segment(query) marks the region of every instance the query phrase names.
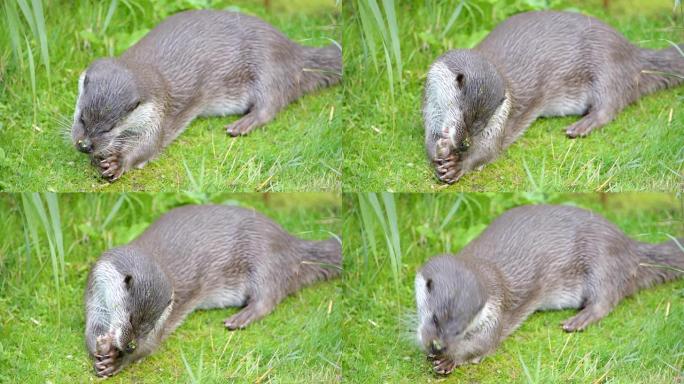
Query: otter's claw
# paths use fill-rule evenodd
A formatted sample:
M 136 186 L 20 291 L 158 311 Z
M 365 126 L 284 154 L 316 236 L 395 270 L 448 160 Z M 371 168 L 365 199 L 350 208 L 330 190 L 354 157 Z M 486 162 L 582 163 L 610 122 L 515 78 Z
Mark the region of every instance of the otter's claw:
M 113 344 L 113 338 L 111 334 L 97 336 L 96 343 L 96 351 L 95 356 L 96 360 L 94 366 L 96 375 L 100 377 L 106 377 L 115 374 L 119 368 L 119 360 L 118 362 L 119 352 Z
M 444 138 L 439 138 L 436 143 L 436 155 L 437 157 L 434 161 L 435 168 L 438 179 L 449 184 L 455 183 L 457 181 L 462 177 L 464 173 L 460 167 L 460 158 L 458 154 L 451 146 L 448 139 Z
M 436 373 L 443 375 L 447 375 L 451 373 L 455 369 L 456 365 L 455 361 L 452 360 L 447 357 L 441 357 L 434 360 L 433 363 L 433 368 Z
M 102 160 L 98 163 L 102 176 L 109 179 L 109 181 L 113 181 L 119 178 L 123 173 L 123 169 L 120 165 L 119 160 L 117 156 L 111 156 Z

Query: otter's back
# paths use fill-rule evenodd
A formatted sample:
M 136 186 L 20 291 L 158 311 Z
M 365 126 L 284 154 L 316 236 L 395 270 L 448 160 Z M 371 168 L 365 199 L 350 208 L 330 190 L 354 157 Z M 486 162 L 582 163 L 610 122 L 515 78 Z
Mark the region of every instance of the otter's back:
M 633 241 L 625 236 L 620 229 L 599 215 L 576 207 L 562 206 L 536 205 L 519 207 L 508 211 L 495 220 L 480 236 L 463 249 L 461 253 L 464 257 L 489 261 L 501 271 L 511 290 L 520 293 L 520 301 L 529 300 L 531 295 L 537 295 L 541 308 L 573 307 L 578 305 L 588 276 L 596 272 L 598 268 L 608 268 L 619 263 L 625 273 L 635 272 L 638 265 L 638 256 L 634 253 Z
M 612 28 L 597 19 L 577 13 L 565 12 L 542 11 L 518 14 L 509 18 L 498 25 L 475 49 L 493 61 L 509 82 L 515 97 L 526 101 L 528 105 L 540 104 L 543 98 L 545 109 L 539 114 L 546 115 L 581 114 L 586 110 L 591 82 L 599 71 L 615 71 L 638 74 L 639 66 L 639 50 Z M 617 63 L 619 67 L 614 68 L 608 63 Z
M 296 241 L 276 223 L 255 211 L 243 208 L 218 205 L 203 205 L 199 206 L 185 206 L 171 210 L 148 227 L 143 234 L 133 241 L 132 245 L 143 248 L 164 266 L 166 270 L 177 278 L 181 277 L 185 282 L 206 279 L 208 273 L 224 276 L 243 276 L 251 270 L 253 264 L 259 262 L 263 257 L 275 258 L 281 249 L 285 249 Z
M 164 20 L 121 56 L 122 60 L 155 67 L 164 78 L 173 96 L 172 107 L 187 105 L 188 101 L 200 98 L 208 100 L 220 100 L 213 105 L 207 105 L 202 113 L 208 115 L 242 113 L 249 107 L 249 90 L 271 63 L 275 62 L 284 65 L 292 60 L 280 59 L 296 57 L 301 48 L 267 23 L 255 17 L 234 12 L 205 10 L 197 10 L 178 13 Z

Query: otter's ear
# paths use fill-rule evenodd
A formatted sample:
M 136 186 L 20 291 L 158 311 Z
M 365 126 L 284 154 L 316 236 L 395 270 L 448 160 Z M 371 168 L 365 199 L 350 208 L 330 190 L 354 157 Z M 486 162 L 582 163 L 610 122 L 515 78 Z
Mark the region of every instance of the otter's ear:
M 432 290 L 433 283 L 432 279 L 427 279 L 426 284 L 426 288 L 428 293 L 430 293 Z
M 130 289 L 132 282 L 132 276 L 130 275 L 126 275 L 124 278 L 124 283 L 127 289 Z
M 84 72 L 83 87 L 85 89 L 89 82 L 89 78 L 86 72 L 85 74 Z
M 463 89 L 465 81 L 465 77 L 463 73 L 458 73 L 456 76 L 456 82 L 459 89 Z

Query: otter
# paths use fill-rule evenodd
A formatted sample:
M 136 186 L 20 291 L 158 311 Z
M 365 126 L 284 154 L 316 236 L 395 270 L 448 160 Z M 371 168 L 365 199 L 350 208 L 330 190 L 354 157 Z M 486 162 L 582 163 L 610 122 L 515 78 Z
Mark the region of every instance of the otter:
M 234 12 L 206 10 L 196 10 L 178 13 L 166 19 L 119 57 L 95 60 L 80 76 L 71 136 L 75 148 L 89 155 L 103 177 L 113 182 L 132 167 L 141 168 L 168 145 L 198 116 L 245 114 L 226 128 L 231 136 L 244 135 L 273 119 L 279 111 L 305 93 L 338 83 L 341 78 L 341 48 L 334 43 L 322 48 L 306 47 L 292 41 L 270 25 L 258 18 Z
M 515 15 L 502 22 L 475 48 L 449 51 L 438 58 L 429 69 L 424 91 L 423 114 L 427 155 L 435 169 L 438 179 L 449 184 L 456 182 L 466 173 L 492 162 L 526 130 L 534 120 L 541 116 L 583 115 L 581 119 L 568 127 L 565 133 L 571 138 L 588 135 L 591 131 L 608 123 L 624 108 L 646 94 L 682 83 L 684 79 L 684 45 L 663 50 L 642 49 L 632 44 L 617 31 L 593 17 L 567 12 L 539 11 Z
M 339 275 L 341 267 L 341 244 L 337 238 L 320 241 L 308 241 L 292 236 L 272 220 L 252 210 L 237 207 L 212 205 L 196 206 L 191 205 L 174 209 L 163 215 L 131 243 L 108 250 L 98 260 L 90 271 L 85 294 L 85 337 L 87 350 L 94 361 L 95 374 L 102 377 L 112 376 L 130 363 L 151 354 L 192 310 L 238 306 L 243 308 L 223 322 L 228 330 L 241 329 L 270 313 L 281 300 L 307 285 Z
M 468 363 L 476 363 L 489 354 L 533 312 L 539 310 L 578 308 L 579 312 L 561 325 L 566 332 L 580 331 L 607 315 L 622 299 L 646 288 L 684 275 L 684 238 L 660 244 L 647 244 L 630 239 L 616 226 L 598 214 L 577 207 L 538 205 L 511 209 L 492 222 L 486 230 L 456 255 L 440 255 L 429 260 L 416 274 L 415 287 L 419 324 L 417 335 L 420 344 L 432 361 L 434 370 L 440 374 L 448 374 L 456 367 Z

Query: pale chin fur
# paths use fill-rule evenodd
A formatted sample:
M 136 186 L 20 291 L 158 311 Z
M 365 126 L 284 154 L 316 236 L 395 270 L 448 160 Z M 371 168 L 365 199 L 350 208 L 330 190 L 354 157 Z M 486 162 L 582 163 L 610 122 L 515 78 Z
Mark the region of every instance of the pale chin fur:
M 428 318 L 429 314 L 427 308 L 427 293 L 426 282 L 422 275 L 419 272 L 416 276 L 415 281 L 416 303 L 418 312 L 419 324 L 417 331 L 417 339 L 420 345 L 423 346 L 422 339 L 422 331 L 425 320 Z
M 479 135 L 486 138 L 490 138 L 495 136 L 499 136 L 502 131 L 504 130 L 505 124 L 508 119 L 511 107 L 511 100 L 510 95 L 508 91 L 506 91 L 504 100 L 497 108 L 494 113 L 489 120 L 486 126 Z
M 172 293 L 171 299 L 171 303 L 165 309 L 160 316 L 150 334 L 155 337 L 160 337 L 162 332 L 164 328 L 164 324 L 165 324 L 172 311 L 175 297 L 175 293 Z
M 452 145 L 456 146 L 454 142 L 455 134 L 450 128 L 457 126 L 458 122 L 463 120 L 462 111 L 454 106 L 454 101 L 459 92 L 455 86 L 456 82 L 455 76 L 443 62 L 438 61 L 431 66 L 427 76 L 423 114 L 426 134 L 436 138 L 443 136 L 447 132 Z
M 482 309 L 478 313 L 471 321 L 466 328 L 462 334 L 464 337 L 471 333 L 478 331 L 486 327 L 493 325 L 496 318 L 496 312 L 497 304 L 489 300 L 485 302 L 485 303 Z
M 89 318 L 89 322 L 107 324 L 109 332 L 114 334 L 117 344 L 120 338 L 122 326 L 128 317 L 124 303 L 125 302 L 126 290 L 124 284 L 124 276 L 117 270 L 113 264 L 105 261 L 98 264 L 95 268 L 93 282 L 93 294 L 86 304 L 88 313 L 94 318 Z
M 86 76 L 86 72 L 85 71 L 80 74 L 78 84 L 78 94 L 76 102 L 75 110 L 74 115 L 74 124 L 76 124 L 80 115 L 81 111 L 81 99 L 83 92 L 85 76 Z

